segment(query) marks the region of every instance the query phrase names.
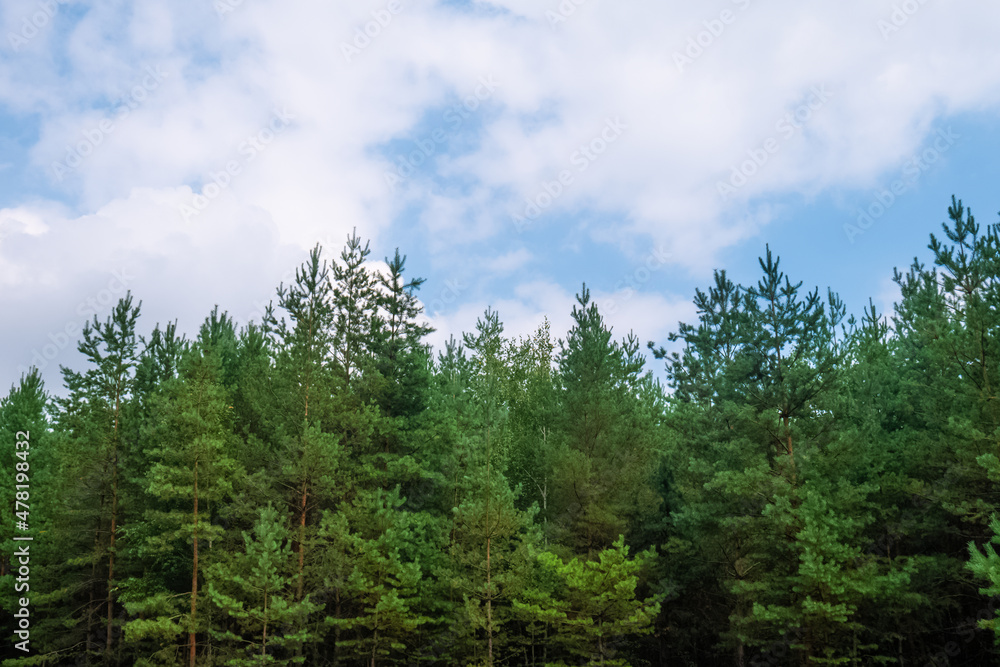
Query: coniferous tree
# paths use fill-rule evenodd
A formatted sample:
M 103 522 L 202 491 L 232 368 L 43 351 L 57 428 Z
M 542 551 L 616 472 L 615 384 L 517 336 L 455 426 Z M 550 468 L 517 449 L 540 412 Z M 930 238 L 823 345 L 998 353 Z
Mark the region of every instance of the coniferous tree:
M 5 509 L 5 522 L 1 529 L 3 542 L 9 547 L 0 558 L 0 577 L 8 577 L 11 572 L 12 537 L 29 529 L 15 530 L 14 519 L 18 509 L 16 496 L 21 484 L 30 484 L 25 478 L 36 478 L 37 489 L 28 489 L 27 497 L 44 495 L 45 491 L 42 480 L 37 479 L 37 474 L 46 472 L 39 464 L 39 455 L 45 457 L 44 443 L 47 438 L 48 425 L 46 417 L 46 405 L 48 398 L 38 369 L 33 366 L 26 375 L 22 375 L 18 384 L 11 387 L 9 394 L 0 399 L 0 435 L 4 444 L 0 450 L 0 480 L 3 484 L 0 494 L 0 502 Z M 2 608 L 8 610 L 11 600 L 5 600 Z M 28 525 L 30 529 L 37 530 L 37 526 Z M 17 442 L 27 443 L 16 447 Z M 44 507 L 44 503 L 38 503 L 38 507 Z
M 0 583 L 8 593 L 0 604 L 0 612 L 9 631 L 9 638 L 0 652 L 0 659 L 26 656 L 16 645 L 28 638 L 26 646 L 33 655 L 51 654 L 68 647 L 64 624 L 66 610 L 59 605 L 62 594 L 60 555 L 66 544 L 65 538 L 53 531 L 60 505 L 59 444 L 49 425 L 49 397 L 38 369 L 33 366 L 0 400 L 0 497 L 3 521 L 0 534 L 4 548 L 0 561 Z M 15 634 L 20 628 L 13 614 L 21 612 L 20 599 L 28 599 L 30 607 L 30 635 L 26 637 Z M 28 577 L 21 572 L 22 558 L 15 555 L 26 546 L 29 552 Z
M 303 643 L 314 639 L 303 620 L 319 608 L 307 596 L 299 598 L 295 559 L 292 551 L 287 523 L 272 505 L 262 508 L 251 532 L 243 531 L 243 550 L 221 558 L 206 570 L 207 598 L 224 614 L 235 621 L 236 628 L 211 633 L 229 647 L 223 653 L 232 656 L 225 664 L 236 665 L 273 663 L 302 664 L 306 659 L 296 651 Z
M 558 359 L 561 387 L 558 400 L 560 413 L 559 444 L 552 459 L 554 519 L 550 524 L 551 539 L 569 548 L 572 553 L 592 556 L 611 545 L 619 534 L 632 534 L 642 513 L 655 509 L 656 499 L 651 486 L 651 461 L 655 459 L 652 424 L 644 422 L 637 398 L 644 361 L 639 353 L 637 340 L 631 335 L 619 344 L 612 341 L 612 331 L 606 327 L 595 303 L 591 303 L 589 290 L 584 286 L 573 310 L 574 325 L 561 347 Z
M 84 326 L 78 348 L 92 366 L 83 374 L 62 367 L 63 375 L 70 396 L 60 400 L 61 424 L 80 450 L 91 452 L 91 456 L 77 457 L 72 464 L 80 467 L 74 472 L 78 480 L 84 481 L 78 506 L 74 510 L 78 523 L 91 523 L 94 537 L 86 609 L 86 648 L 88 656 L 94 651 L 95 629 L 102 606 L 105 614 L 103 639 L 105 660 L 113 660 L 114 640 L 115 562 L 121 510 L 121 492 L 123 457 L 128 455 L 123 446 L 122 435 L 125 430 L 122 419 L 133 388 L 138 353 L 135 327 L 142 303 L 133 307 L 131 294 L 127 293 L 118 303 L 109 318 L 103 323 L 96 317 Z M 103 569 L 107 573 L 100 584 L 96 572 Z
M 241 468 L 232 457 L 233 441 L 228 425 L 230 409 L 222 383 L 222 364 L 210 317 L 197 344 L 183 358 L 179 378 L 168 383 L 159 399 L 155 425 L 146 438 L 153 447 L 152 466 L 147 475 L 147 493 L 158 502 L 146 514 L 146 521 L 159 529 L 149 534 L 141 554 L 144 561 L 167 562 L 167 570 L 151 582 L 148 576 L 125 587 L 137 591 L 129 597 L 130 612 L 141 617 L 125 626 L 130 641 L 159 640 L 163 659 L 170 659 L 183 648 L 184 662 L 194 667 L 197 657 L 197 636 L 208 629 L 203 606 L 199 607 L 199 594 L 206 564 L 203 549 L 223 536 L 223 529 L 213 522 L 213 507 L 226 502 L 233 494 L 234 483 L 242 478 Z M 179 597 L 177 587 L 185 570 L 188 577 L 188 595 Z M 185 566 L 179 558 L 179 544 L 189 544 L 192 550 Z M 180 613 L 179 603 L 185 596 L 189 605 L 187 613 Z
M 400 255 L 398 248 L 392 260 L 387 259 L 388 275 L 378 275 L 378 282 L 381 288 L 381 304 L 384 326 L 375 345 L 376 367 L 386 383 L 386 388 L 380 400 L 383 410 L 389 417 L 406 417 L 416 415 L 425 408 L 426 395 L 429 378 L 427 353 L 421 340 L 435 329 L 417 321 L 423 310 L 415 293 L 425 281 L 422 277 L 406 280 L 403 275 L 406 257 Z
M 326 619 L 328 624 L 340 630 L 345 638 L 337 641 L 339 655 L 354 657 L 373 667 L 391 656 L 401 657 L 415 631 L 428 620 L 415 609 L 417 605 L 416 595 L 422 572 L 419 563 L 405 558 L 405 544 L 411 540 L 408 514 L 398 511 L 404 502 L 397 489 L 389 492 L 377 489 L 361 493 L 349 504 L 344 504 L 338 512 L 324 514 L 321 534 L 329 543 L 328 555 L 340 561 L 339 573 L 341 580 L 328 582 L 336 586 L 340 595 L 338 603 L 348 609 L 345 613 Z
M 279 320 L 269 308 L 264 323 L 277 349 L 279 383 L 289 401 L 284 407 L 288 412 L 284 430 L 288 444 L 283 453 L 283 477 L 291 494 L 296 520 L 296 548 L 298 559 L 296 596 L 300 601 L 304 594 L 307 520 L 311 509 L 315 509 L 317 496 L 330 498 L 332 483 L 331 474 L 339 468 L 339 450 L 336 437 L 322 431 L 319 425 L 330 416 L 330 400 L 336 388 L 331 361 L 331 349 L 334 339 L 334 312 L 331 301 L 333 291 L 326 262 L 320 260 L 321 248 L 317 246 L 310 252 L 309 259 L 296 271 L 295 282 L 286 288 L 283 284 L 278 290 L 279 307 L 288 314 L 290 321 Z
M 625 660 L 616 656 L 615 644 L 627 637 L 651 633 L 654 620 L 659 613 L 661 601 L 655 596 L 643 600 L 637 597 L 640 573 L 654 556 L 652 551 L 643 552 L 631 560 L 622 535 L 609 548 L 601 551 L 596 559 L 571 558 L 567 563 L 551 552 L 541 552 L 537 557 L 540 567 L 551 572 L 556 583 L 552 590 L 528 596 L 529 603 L 515 601 L 515 608 L 520 615 L 552 626 L 547 643 L 560 647 L 565 655 L 577 660 L 588 660 L 588 664 L 627 665 Z
M 617 341 L 584 287 L 566 338 L 554 344 L 546 321 L 530 339 L 510 340 L 492 309 L 459 342 L 452 338 L 432 360 L 417 290 L 399 250 L 377 269 L 368 246 L 353 232 L 338 260 L 328 267 L 316 247 L 261 322 L 237 330 L 227 314 L 215 308 L 191 343 L 173 322 L 139 338 L 130 294 L 105 322 L 88 323 L 80 344 L 87 366 L 65 371 L 65 397 L 49 405 L 37 372 L 28 373 L 0 404 L 0 436 L 14 443 L 17 431 L 31 431 L 31 454 L 5 449 L 3 504 L 15 512 L 17 465 L 30 465 L 32 642 L 35 655 L 4 654 L 5 664 L 532 664 L 730 664 L 745 665 L 992 664 L 997 659 L 1000 521 L 1000 413 L 995 396 L 1000 377 L 1000 225 L 981 226 L 955 197 L 943 233 L 930 236 L 930 259 L 895 275 L 902 297 L 888 320 L 870 304 L 856 320 L 832 292 L 824 298 L 785 277 L 769 247 L 760 261 L 762 277 L 750 287 L 738 286 L 721 270 L 707 291 L 695 291 L 696 323 L 678 325 L 675 352 L 650 347 L 667 365 L 668 390 L 646 372 L 634 335 Z M 0 580 L 12 583 L 11 549 L 0 555 Z
M 383 324 L 378 312 L 381 299 L 377 277 L 364 265 L 371 253 L 368 241 L 363 245 L 355 230 L 349 237 L 340 257 L 340 262 L 335 262 L 332 268 L 333 302 L 335 317 L 335 335 L 333 345 L 333 353 L 338 369 L 347 385 L 357 384 L 372 366 L 372 350 L 375 335 L 381 331 Z

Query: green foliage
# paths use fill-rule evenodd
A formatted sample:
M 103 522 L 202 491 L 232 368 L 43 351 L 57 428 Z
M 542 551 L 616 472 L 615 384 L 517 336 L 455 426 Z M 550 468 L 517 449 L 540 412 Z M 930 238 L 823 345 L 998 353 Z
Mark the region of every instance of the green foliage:
M 73 538 L 64 554 L 73 554 L 62 563 L 63 600 L 71 610 L 65 637 L 75 644 L 83 643 L 87 656 L 102 653 L 105 660 L 113 660 L 119 634 L 115 619 L 116 584 L 121 578 L 122 567 L 115 568 L 120 532 L 127 530 L 131 497 L 126 471 L 132 469 L 136 448 L 125 436 L 135 430 L 129 423 L 129 407 L 135 385 L 138 350 L 136 327 L 142 303 L 133 307 L 131 293 L 126 293 L 103 323 L 96 316 L 83 327 L 78 349 L 88 360 L 88 368 L 83 374 L 61 367 L 69 396 L 58 400 L 57 423 L 64 435 L 58 458 L 63 492 L 62 505 L 65 511 L 56 515 L 58 523 L 52 529 L 62 535 Z
M 327 624 L 343 633 L 344 638 L 337 643 L 343 655 L 374 662 L 404 652 L 413 633 L 429 619 L 415 611 L 417 590 L 422 574 L 419 562 L 406 560 L 403 546 L 412 541 L 408 515 L 398 512 L 403 502 L 397 490 L 389 492 L 378 490 L 361 494 L 338 512 L 324 515 L 319 536 L 329 543 L 330 557 L 338 567 L 332 569 L 326 584 L 337 587 L 340 604 L 348 609 L 348 613 L 327 617 Z
M 469 331 L 431 355 L 418 292 L 424 279 L 410 277 L 398 249 L 376 270 L 370 245 L 353 232 L 331 263 L 314 247 L 259 322 L 240 328 L 216 306 L 190 341 L 171 323 L 137 334 L 139 308 L 128 294 L 104 322 L 94 319 L 82 331 L 83 370 L 64 369 L 65 388 L 52 403 L 34 370 L 0 400 L 0 504 L 14 510 L 15 432 L 31 430 L 32 656 L 10 656 L 3 664 L 213 665 L 276 664 L 364 665 L 756 665 L 995 664 L 1000 620 L 988 603 L 1000 597 L 1000 310 L 1000 223 L 983 227 L 955 197 L 942 233 L 930 237 L 931 260 L 895 274 L 902 298 L 887 318 L 870 303 L 856 319 L 833 292 L 803 291 L 767 246 L 756 282 L 746 288 L 718 270 L 709 288 L 695 291 L 696 322 L 679 324 L 670 349 L 648 346 L 666 365 L 666 387 L 648 372 L 635 335 L 616 336 L 583 286 L 564 340 L 555 340 L 546 319 L 529 338 L 511 339 L 491 307 Z M 6 512 L 0 582 L 13 585 L 11 511 Z
M 227 655 L 234 655 L 224 664 L 233 665 L 262 664 L 302 664 L 306 658 L 294 655 L 294 649 L 317 638 L 304 627 L 306 618 L 319 608 L 308 597 L 296 602 L 294 579 L 294 562 L 287 523 L 273 506 L 262 507 L 252 532 L 243 531 L 244 550 L 214 563 L 206 573 L 207 597 L 223 616 L 233 621 L 233 628 L 221 631 L 212 630 L 212 635 L 223 643 Z
M 635 335 L 630 335 L 620 343 L 612 341 L 612 335 L 585 285 L 573 310 L 574 325 L 565 342 L 560 341 L 558 363 L 561 385 L 558 397 L 558 421 L 550 462 L 553 485 L 553 519 L 549 533 L 553 540 L 571 546 L 573 553 L 591 555 L 612 545 L 618 534 L 634 534 L 641 516 L 654 512 L 657 501 L 651 486 L 651 471 L 655 462 L 657 417 L 644 409 L 641 398 L 648 395 L 642 388 L 649 380 L 640 375 L 644 364 Z
M 142 543 L 134 546 L 134 553 L 146 563 L 145 572 L 121 585 L 127 593 L 124 602 L 130 614 L 140 617 L 125 625 L 126 640 L 134 644 L 160 647 L 154 655 L 177 655 L 189 634 L 203 632 L 207 624 L 197 613 L 197 589 L 207 559 L 203 552 L 206 546 L 223 537 L 223 530 L 212 522 L 212 507 L 224 504 L 233 496 L 234 483 L 243 477 L 242 469 L 229 453 L 233 440 L 228 433 L 229 409 L 221 382 L 222 367 L 219 349 L 210 336 L 203 335 L 199 345 L 189 350 L 181 362 L 179 377 L 164 382 L 162 392 L 154 398 L 152 410 L 155 417 L 145 437 L 151 448 L 151 466 L 145 478 L 145 491 L 152 501 L 145 513 Z M 182 614 L 179 598 L 186 598 L 188 613 Z
M 531 591 L 525 596 L 527 601 L 515 600 L 514 605 L 517 614 L 528 621 L 549 628 L 549 644 L 559 647 L 564 655 L 573 660 L 573 664 L 584 664 L 623 665 L 629 664 L 616 656 L 615 646 L 627 637 L 648 634 L 653 631 L 653 621 L 660 612 L 661 600 L 657 595 L 641 600 L 637 594 L 639 575 L 654 557 L 651 551 L 644 552 L 632 559 L 628 558 L 629 548 L 625 545 L 624 536 L 620 536 L 611 547 L 600 552 L 596 561 L 574 558 L 567 562 L 547 550 L 538 554 L 537 561 L 544 579 L 547 573 L 555 582 L 552 591 Z

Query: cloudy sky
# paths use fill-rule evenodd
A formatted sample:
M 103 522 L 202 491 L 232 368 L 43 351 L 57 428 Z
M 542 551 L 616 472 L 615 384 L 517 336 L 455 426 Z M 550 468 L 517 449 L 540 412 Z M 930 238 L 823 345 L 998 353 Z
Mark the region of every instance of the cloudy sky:
M 892 271 L 926 255 L 927 235 L 940 227 L 953 192 L 989 224 L 997 220 L 1000 135 L 1000 51 L 995 47 L 1000 5 L 929 0 L 845 0 L 835 3 L 745 0 L 675 3 L 634 0 L 352 0 L 348 3 L 313 0 L 3 0 L 0 17 L 0 387 L 7 388 L 33 362 L 57 390 L 60 364 L 79 367 L 78 328 L 95 314 L 103 320 L 126 288 L 142 300 L 141 332 L 172 319 L 191 333 L 216 303 L 241 323 L 254 318 L 315 242 L 336 254 L 353 227 L 371 242 L 375 259 L 402 250 L 410 274 L 427 278 L 421 295 L 436 331 L 434 344 L 471 327 L 488 304 L 499 310 L 509 333 L 527 335 L 548 315 L 556 335 L 565 335 L 574 295 L 585 280 L 617 333 L 663 342 L 680 320 L 693 320 L 692 293 L 722 267 L 743 284 L 757 281 L 757 259 L 768 242 L 793 280 L 839 291 L 852 311 L 893 301 Z

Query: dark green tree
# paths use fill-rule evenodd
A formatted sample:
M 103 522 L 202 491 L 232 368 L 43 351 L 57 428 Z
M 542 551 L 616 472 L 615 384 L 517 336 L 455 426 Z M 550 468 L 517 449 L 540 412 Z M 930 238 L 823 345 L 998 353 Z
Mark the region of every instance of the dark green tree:
M 572 311 L 574 323 L 565 342 L 561 341 L 558 362 L 560 385 L 558 400 L 559 415 L 557 441 L 551 461 L 553 488 L 553 520 L 549 522 L 551 539 L 569 548 L 572 553 L 592 556 L 611 545 L 619 534 L 631 535 L 637 528 L 640 517 L 655 510 L 657 499 L 652 489 L 652 469 L 655 458 L 654 425 L 647 420 L 638 400 L 644 363 L 636 338 L 632 334 L 620 343 L 615 342 L 585 284 Z
M 153 447 L 152 466 L 147 475 L 147 494 L 157 502 L 146 512 L 145 521 L 158 529 L 148 534 L 145 546 L 139 554 L 146 563 L 177 558 L 185 544 L 192 545 L 186 568 L 189 576 L 189 594 L 179 597 L 177 587 L 180 562 L 176 560 L 167 576 L 150 576 L 126 583 L 126 590 L 135 590 L 135 594 L 127 596 L 129 612 L 139 617 L 126 625 L 126 635 L 131 642 L 159 641 L 162 648 L 156 652 L 166 659 L 172 658 L 183 645 L 186 654 L 184 662 L 192 667 L 196 664 L 199 633 L 205 633 L 209 625 L 199 613 L 199 591 L 205 568 L 204 546 L 223 537 L 223 528 L 213 522 L 213 508 L 225 504 L 233 495 L 233 485 L 245 475 L 233 456 L 234 440 L 229 427 L 229 406 L 221 383 L 222 363 L 209 328 L 204 328 L 198 344 L 190 349 L 183 360 L 178 378 L 165 384 L 163 393 L 158 397 L 157 420 L 146 441 Z M 189 613 L 178 614 L 180 601 L 187 597 Z
M 131 294 L 127 293 L 118 303 L 109 318 L 103 323 L 96 317 L 84 325 L 78 348 L 92 366 L 83 374 L 61 367 L 69 396 L 60 400 L 60 426 L 69 433 L 77 450 L 90 452 L 89 456 L 78 456 L 68 464 L 77 468 L 68 475 L 77 477 L 80 489 L 79 504 L 72 509 L 76 523 L 90 523 L 94 537 L 86 609 L 86 649 L 89 656 L 94 650 L 94 628 L 99 616 L 99 605 L 103 603 L 105 614 L 104 651 L 105 659 L 113 659 L 114 635 L 115 568 L 121 511 L 121 492 L 123 457 L 128 457 L 122 438 L 125 427 L 122 423 L 126 404 L 132 396 L 138 354 L 136 329 L 141 303 L 133 307 Z M 97 577 L 97 571 L 106 565 L 103 587 Z

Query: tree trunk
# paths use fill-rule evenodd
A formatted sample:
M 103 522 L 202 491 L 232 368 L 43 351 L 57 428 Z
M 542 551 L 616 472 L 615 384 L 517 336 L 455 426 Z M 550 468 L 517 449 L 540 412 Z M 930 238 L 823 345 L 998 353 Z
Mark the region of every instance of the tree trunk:
M 193 503 L 194 515 L 193 544 L 193 563 L 191 604 L 189 638 L 189 667 L 195 667 L 196 651 L 196 633 L 195 629 L 198 583 L 198 499 L 198 463 L 196 459 L 194 470 L 193 491 L 194 499 Z
M 487 536 L 486 568 L 487 582 L 487 620 L 488 642 L 488 659 L 487 664 L 492 667 L 493 663 L 493 636 L 492 613 L 491 600 L 492 600 L 490 563 L 491 541 L 489 533 Z
M 106 643 L 106 652 L 110 654 L 112 647 L 113 612 L 113 586 L 118 503 L 118 436 L 120 405 L 120 393 L 116 393 L 115 400 L 113 433 L 112 434 L 112 501 L 109 546 L 109 564 L 107 586 L 107 612 Z
M 117 452 L 113 462 L 113 476 L 109 552 L 109 563 L 107 583 L 107 613 L 108 617 L 106 631 L 106 651 L 110 653 L 112 646 L 113 600 L 113 587 L 115 552 L 115 547 L 117 524 L 118 486 Z
M 304 479 L 302 485 L 300 515 L 298 542 L 298 567 L 296 597 L 296 601 L 301 601 L 303 597 L 304 585 L 304 544 L 306 527 L 306 523 L 308 488 L 307 483 Z
M 261 655 L 263 659 L 266 655 L 267 629 L 267 593 L 265 589 L 263 605 L 264 615 L 263 621 L 262 642 L 262 648 Z

